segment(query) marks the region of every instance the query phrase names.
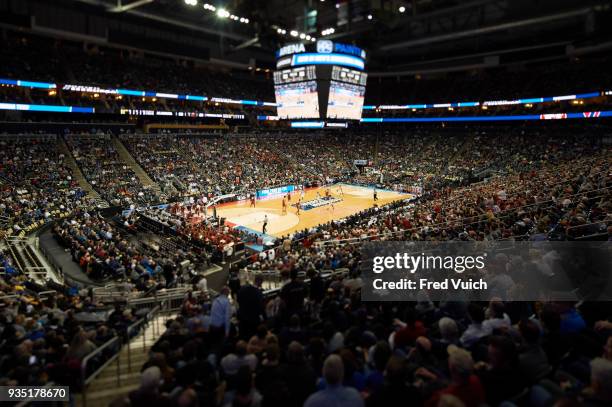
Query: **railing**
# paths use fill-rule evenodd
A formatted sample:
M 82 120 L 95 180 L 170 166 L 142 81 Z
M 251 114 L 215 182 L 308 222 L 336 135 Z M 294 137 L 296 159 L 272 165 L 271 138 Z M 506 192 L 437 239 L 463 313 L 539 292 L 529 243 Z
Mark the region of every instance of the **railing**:
M 119 334 L 108 341 L 83 358 L 80 368 L 80 378 L 82 387 L 81 391 L 82 399 L 82 405 L 86 407 L 87 401 L 87 388 L 98 376 L 104 370 L 114 362 L 116 361 L 117 367 L 116 379 L 118 388 L 121 383 L 121 351 L 125 345 L 127 349 L 127 363 L 128 371 L 132 370 L 131 351 L 131 338 L 135 337 L 138 333 L 142 333 L 143 348 L 146 348 L 146 342 L 147 336 L 146 327 L 153 321 L 152 329 L 153 336 L 158 335 L 161 331 L 157 317 L 161 312 L 162 308 L 158 306 L 150 310 L 146 315 L 126 328 L 124 336 Z M 109 349 L 116 350 L 105 362 L 92 373 L 88 374 L 92 361 Z
M 11 300 L 18 299 L 20 296 L 16 294 L 9 294 L 11 295 L 6 295 L 0 296 L 0 301 L 6 301 Z
M 92 293 L 94 300 L 105 303 L 130 300 L 131 291 L 125 286 L 120 284 L 114 283 L 100 287 L 96 287 L 92 289 Z
M 185 298 L 190 290 L 188 287 L 178 287 L 165 290 L 161 292 L 154 291 L 152 296 L 139 298 L 129 301 L 130 308 L 135 311 L 142 309 L 152 309 L 158 306 L 162 312 L 167 312 L 176 311 L 180 309 Z M 199 294 L 198 292 L 193 292 L 194 295 Z
M 127 360 L 128 366 L 128 371 L 131 371 L 131 343 L 130 339 L 140 330 L 142 331 L 143 348 L 146 348 L 146 329 L 141 329 L 152 321 L 153 321 L 152 329 L 153 331 L 153 336 L 158 335 L 160 331 L 159 326 L 159 321 L 155 318 L 156 314 L 160 312 L 161 308 L 160 306 L 157 306 L 148 313 L 145 316 L 128 327 L 126 331 Z
M 108 366 L 114 361 L 117 360 L 117 387 L 120 387 L 120 358 L 119 358 L 121 347 L 121 339 L 118 335 L 114 337 L 83 358 L 81 365 L 81 378 L 82 388 L 81 390 L 83 406 L 86 406 L 87 386 Z M 95 357 L 101 354 L 106 349 L 111 349 L 112 345 L 116 345 L 118 350 L 104 363 L 94 372 L 88 376 L 87 374 L 89 362 Z

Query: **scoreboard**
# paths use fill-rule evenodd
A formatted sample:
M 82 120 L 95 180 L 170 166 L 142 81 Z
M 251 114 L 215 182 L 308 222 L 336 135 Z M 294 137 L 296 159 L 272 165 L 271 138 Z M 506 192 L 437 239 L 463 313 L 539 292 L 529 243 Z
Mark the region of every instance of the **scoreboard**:
M 286 45 L 276 52 L 277 69 L 274 73 L 275 94 L 279 119 L 332 119 L 357 120 L 361 118 L 367 79 L 367 75 L 364 71 L 366 54 L 364 50 L 352 45 L 337 43 L 327 40 L 320 40 L 313 44 L 298 43 Z
M 332 69 L 332 74 L 331 79 L 335 81 L 339 81 L 360 85 L 365 87 L 367 79 L 367 75 L 366 73 L 342 67 L 334 66 Z
M 274 81 L 275 85 L 316 79 L 315 66 L 310 66 L 306 67 L 302 67 L 277 71 L 274 72 Z

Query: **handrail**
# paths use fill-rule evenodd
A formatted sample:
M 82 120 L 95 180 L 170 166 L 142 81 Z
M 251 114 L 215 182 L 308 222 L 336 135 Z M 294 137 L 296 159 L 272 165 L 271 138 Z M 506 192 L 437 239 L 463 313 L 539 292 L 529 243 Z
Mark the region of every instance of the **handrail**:
M 12 295 L 4 295 L 0 297 L 0 301 L 6 300 L 15 299 L 19 298 L 19 295 L 15 294 L 10 294 Z
M 114 361 L 117 360 L 117 386 L 120 386 L 120 365 L 121 361 L 119 356 L 124 346 L 127 346 L 128 358 L 128 369 L 131 370 L 130 343 L 130 337 L 133 332 L 137 332 L 137 328 L 147 324 L 154 319 L 157 313 L 161 310 L 161 306 L 156 306 L 143 317 L 139 319 L 126 328 L 125 333 L 125 337 L 119 334 L 115 336 L 93 351 L 84 357 L 81 362 L 81 372 L 82 396 L 83 406 L 86 406 L 86 400 L 87 386 L 107 367 Z M 90 360 L 101 353 L 101 352 L 116 344 L 118 350 L 94 372 L 87 376 L 87 366 Z M 143 345 L 146 344 L 146 331 L 143 329 Z M 125 344 L 121 341 L 125 338 Z M 159 334 L 159 329 L 156 330 Z
M 573 229 L 582 228 L 594 225 L 601 224 L 606 224 L 611 223 L 611 221 L 601 220 L 603 221 L 592 222 L 579 225 L 577 225 L 571 226 L 566 228 L 566 231 L 572 230 Z
M 156 306 L 144 316 L 144 317 L 130 325 L 126 330 L 126 338 L 127 353 L 128 371 L 131 371 L 131 344 L 130 340 L 132 332 L 137 328 L 139 328 L 143 325 L 146 325 L 149 321 L 153 319 L 154 315 L 159 312 L 161 308 L 160 306 Z M 143 330 L 143 348 L 146 347 L 146 330 Z
M 90 360 L 94 357 L 113 344 L 119 341 L 119 337 L 115 336 L 93 351 L 87 355 L 82 359 L 81 366 L 81 374 L 82 384 L 85 385 L 90 383 L 101 369 L 101 368 L 97 369 L 94 373 L 86 377 L 87 371 L 87 365 Z M 112 358 L 118 355 L 118 353 L 112 356 Z

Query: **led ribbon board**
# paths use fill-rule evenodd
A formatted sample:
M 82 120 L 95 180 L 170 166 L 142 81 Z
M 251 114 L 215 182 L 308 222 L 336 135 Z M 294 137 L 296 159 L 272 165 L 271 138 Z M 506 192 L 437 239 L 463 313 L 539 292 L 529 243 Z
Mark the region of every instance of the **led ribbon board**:
M 362 70 L 365 68 L 365 63 L 363 59 L 354 56 L 332 53 L 328 54 L 316 53 L 307 53 L 303 54 L 299 54 L 293 55 L 291 62 L 291 66 L 318 65 L 336 65 L 345 66 Z
M 367 105 L 362 108 L 365 110 L 374 110 L 378 109 L 383 110 L 396 110 L 419 109 L 423 109 L 457 107 L 473 107 L 482 105 L 485 106 L 501 106 L 525 104 L 534 104 L 559 101 L 577 100 L 593 98 L 608 95 L 606 92 L 590 92 L 588 93 L 584 93 L 569 95 L 532 98 L 525 98 L 510 100 L 493 100 L 481 102 L 459 102 L 445 103 L 423 104 L 389 105 Z
M 551 120 L 574 119 L 587 119 L 605 117 L 612 117 L 612 111 L 592 111 L 590 112 L 568 113 L 534 114 L 530 115 L 475 116 L 455 117 L 425 117 L 418 118 L 414 117 L 402 118 L 362 118 L 361 123 L 398 123 L 421 122 L 462 122 L 485 121 L 509 121 L 532 120 Z
M 30 104 L 8 103 L 0 103 L 0 110 L 30 111 L 43 112 L 71 113 L 95 113 L 95 109 L 92 107 L 62 106 L 58 105 L 46 105 Z

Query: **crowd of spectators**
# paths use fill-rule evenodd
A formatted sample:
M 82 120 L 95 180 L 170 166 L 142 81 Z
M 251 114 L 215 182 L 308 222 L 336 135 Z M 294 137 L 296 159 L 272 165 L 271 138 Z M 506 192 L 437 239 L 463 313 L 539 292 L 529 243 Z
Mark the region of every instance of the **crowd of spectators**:
M 127 136 L 121 138 L 134 157 L 156 182 L 201 197 L 294 183 L 349 181 L 403 188 L 416 184 L 425 190 L 416 200 L 395 202 L 279 239 L 273 255 L 248 257 L 240 265 L 252 283 L 230 277 L 232 290 L 224 289 L 210 307 L 190 295 L 180 316 L 171 321 L 143 367 L 142 385 L 126 399 L 136 406 L 152 400 L 165 405 L 324 405 L 363 406 L 394 405 L 409 399 L 413 405 L 498 405 L 505 400 L 516 405 L 606 405 L 612 402 L 609 383 L 612 372 L 610 308 L 569 302 L 434 302 L 425 297 L 417 303 L 368 303 L 360 301 L 361 278 L 358 273 L 362 239 L 437 241 L 610 239 L 610 151 L 600 136 L 577 133 L 549 135 L 545 130 L 503 133 L 499 130 L 442 130 L 436 135 L 419 128 L 408 136 L 395 133 L 326 135 L 276 134 L 237 135 Z M 5 215 L 12 220 L 53 218 L 52 211 L 35 212 L 49 201 L 71 215 L 54 225 L 55 236 L 90 278 L 127 281 L 136 292 L 193 280 L 181 263 L 204 264 L 192 251 L 198 240 L 218 246 L 244 237 L 227 229 L 214 230 L 205 223 L 175 229 L 183 246 L 153 248 L 143 243 L 143 230 L 135 235 L 133 219 L 111 220 L 94 211 L 76 209 L 84 196 L 74 181 L 55 140 L 6 140 L 1 168 L 3 190 L 8 198 L 24 188 L 40 198 L 22 200 Z M 20 273 L 8 255 L 2 254 L 2 360 L 3 384 L 42 384 L 50 380 L 79 386 L 71 378 L 83 357 L 124 328 L 135 316 L 122 310 L 104 322 L 86 326 L 76 318 L 80 311 L 100 309 L 87 295 L 58 286 L 54 295 L 40 299 L 43 288 Z M 157 196 L 138 193 L 144 188 L 108 137 L 68 135 L 66 141 L 85 177 L 104 198 L 121 205 L 156 203 Z M 262 271 L 273 271 L 286 281 L 278 293 L 264 297 L 261 288 Z M 360 170 L 353 162 L 364 159 L 371 161 L 371 172 Z
M 158 199 L 156 191 L 152 188 L 144 186 L 129 164 L 122 159 L 111 140 L 110 136 L 102 134 L 89 136 L 75 136 L 67 135 L 65 139 L 77 163 L 88 181 L 92 186 L 105 200 L 114 205 L 139 205 L 152 202 Z
M 146 291 L 153 287 L 171 287 L 187 278 L 184 273 L 198 267 L 202 260 L 193 252 L 175 247 L 167 247 L 151 242 L 147 245 L 143 236 L 136 238 L 135 220 L 128 218 L 123 222 L 113 219 L 106 219 L 98 213 L 91 214 L 85 211 L 76 213 L 54 226 L 53 233 L 60 245 L 70 251 L 72 258 L 92 280 L 112 280 L 127 281 L 138 291 Z M 185 261 L 193 266 L 186 270 L 179 265 Z
M 72 392 L 78 392 L 81 385 L 81 363 L 83 358 L 114 337 L 123 335 L 127 327 L 137 319 L 132 310 L 116 306 L 115 310 L 93 300 L 88 289 L 80 290 L 48 280 L 44 285 L 35 282 L 13 265 L 9 256 L 0 251 L 0 263 L 5 270 L 0 276 L 0 383 L 5 386 L 43 386 L 49 383 L 59 385 L 70 386 Z M 89 362 L 87 374 L 91 373 L 118 350 L 116 346 L 107 348 Z
M 608 239 L 610 202 L 609 150 L 597 141 L 570 137 L 510 140 L 479 134 L 453 148 L 438 150 L 432 140 L 431 155 L 420 159 L 425 169 L 429 158 L 434 179 L 447 176 L 454 166 L 494 167 L 498 175 L 485 182 L 430 190 L 416 201 L 395 203 L 366 211 L 348 219 L 317 227 L 284 239 L 272 255 L 245 259 L 247 271 L 274 270 L 288 280 L 276 295 L 263 296 L 260 276 L 253 282 L 223 290 L 210 308 L 189 297 L 181 315 L 167 324 L 168 330 L 152 350 L 151 358 L 144 364 L 141 387 L 122 401 L 137 405 L 154 397 L 167 405 L 278 405 L 313 406 L 335 404 L 344 406 L 413 405 L 437 406 L 522 405 L 608 405 L 612 400 L 610 391 L 612 327 L 609 307 L 569 302 L 504 302 L 498 298 L 488 302 L 432 302 L 425 296 L 418 303 L 369 303 L 360 301 L 361 279 L 356 271 L 360 257 L 359 245 L 347 244 L 337 239 L 483 240 L 488 239 L 569 239 L 598 236 Z M 323 280 L 324 270 L 347 270 L 331 280 Z M 584 233 L 574 234 L 579 225 L 589 225 Z M 426 147 L 415 142 L 415 151 L 429 151 Z M 504 154 L 492 154 L 496 145 Z M 445 167 L 435 164 L 443 156 Z
M 190 61 L 159 57 L 151 55 L 93 45 L 85 46 L 75 42 L 49 39 L 32 35 L 17 34 L 10 32 L 1 40 L 3 51 L 1 76 L 21 80 L 45 81 L 54 83 L 87 85 L 108 88 L 146 89 L 159 92 L 198 95 L 212 97 L 270 101 L 274 98 L 269 76 L 255 71 L 232 72 L 200 66 Z M 40 59 L 45 59 L 45 64 L 39 64 Z
M 0 235 L 18 235 L 22 232 L 26 232 L 46 222 L 59 217 L 70 212 L 77 207 L 92 205 L 85 193 L 78 185 L 70 169 L 65 164 L 65 155 L 56 147 L 55 136 L 38 138 L 34 137 L 27 140 L 15 138 L 5 138 L 0 141 Z
M 120 50 L 19 34 L 8 33 L 2 40 L 3 49 L 7 51 L 2 57 L 0 76 L 16 79 L 97 86 L 104 89 L 126 88 L 234 99 L 274 101 L 271 73 L 212 70 L 184 60 L 162 58 L 126 50 Z M 441 103 L 465 101 L 476 102 L 565 95 L 608 90 L 612 84 L 612 78 L 609 74 L 610 58 L 600 57 L 576 61 L 527 65 L 519 69 L 495 68 L 481 71 L 440 74 L 431 77 L 418 75 L 393 78 L 370 78 L 365 105 Z M 117 114 L 123 109 L 227 113 L 245 114 L 254 121 L 257 114 L 274 115 L 274 111 L 262 106 L 248 106 L 179 100 L 135 97 L 120 95 L 70 92 L 57 89 L 52 91 L 32 89 L 22 92 L 15 89 L 1 87 L 0 99 L 23 103 L 39 103 L 94 106 L 97 112 Z M 583 101 L 585 107 L 578 101 L 559 101 L 530 106 L 516 105 L 468 108 L 364 111 L 364 116 L 454 116 L 466 114 L 515 113 L 527 110 L 537 113 L 602 110 L 609 103 L 604 98 Z M 47 62 L 43 65 L 36 63 L 42 57 Z M 544 78 L 536 81 L 533 77 Z
M 608 304 L 544 301 L 512 302 L 493 299 L 488 302 L 431 301 L 425 294 L 416 302 L 364 302 L 359 298 L 363 282 L 358 271 L 363 240 L 458 241 L 522 240 L 610 240 L 612 206 L 609 133 L 566 126 L 568 134 L 543 127 L 472 127 L 466 128 L 355 129 L 336 133 L 296 133 L 250 129 L 246 134 L 124 135 L 120 138 L 136 161 L 171 200 L 192 196 L 212 198 L 229 193 L 245 196 L 259 189 L 291 184 L 312 185 L 346 181 L 405 191 L 417 186 L 423 193 L 414 200 L 395 202 L 280 238 L 273 249 L 239 260 L 243 281 L 232 268 L 228 286 L 212 302 L 189 295 L 142 367 L 141 387 L 115 403 L 119 405 L 270 407 L 275 406 L 484 406 L 612 406 L 612 311 Z M 21 235 L 55 219 L 54 236 L 91 280 L 122 280 L 135 292 L 171 287 L 180 281 L 192 281 L 195 268 L 208 266 L 210 251 L 223 252 L 250 236 L 184 217 L 163 240 L 156 240 L 132 218 L 109 219 L 93 209 L 93 200 L 79 187 L 55 136 L 0 140 L 0 234 Z M 88 323 L 81 315 L 109 312 L 88 293 L 50 281 L 42 286 L 21 271 L 8 253 L 0 251 L 0 385 L 67 384 L 78 390 L 81 359 L 111 338 L 121 335 L 136 318 L 130 310 L 118 307 L 96 323 Z M 254 73 L 214 72 L 190 62 L 159 58 L 128 51 L 9 33 L 1 39 L 0 76 L 17 79 L 272 101 L 271 79 Z M 374 79 L 369 83 L 366 104 L 451 102 L 547 96 L 603 90 L 612 87 L 609 57 L 598 60 L 537 66 L 542 75 L 533 75 L 531 68 L 448 74 L 438 78 Z M 110 204 L 127 208 L 159 203 L 158 189 L 144 186 L 110 134 L 65 135 L 66 144 L 87 181 Z M 103 112 L 115 112 L 121 108 L 242 112 L 242 108 L 184 101 L 0 87 L 0 101 L 81 105 L 84 97 Z M 277 293 L 262 293 L 262 271 L 285 281 Z M 148 213 L 163 226 L 169 210 Z M 436 110 L 433 115 L 456 115 L 456 111 Z
M 341 277 L 323 281 L 315 271 L 307 285 L 293 269 L 288 281 L 275 296 L 264 296 L 258 282 L 237 287 L 231 301 L 228 287 L 210 305 L 192 297 L 186 299 L 180 315 L 167 323 L 167 331 L 151 350 L 149 360 L 142 365 L 141 387 L 116 401 L 137 406 L 153 400 L 164 405 L 318 406 L 337 405 L 350 407 L 402 405 L 429 406 L 510 406 L 523 405 L 536 406 L 565 405 L 605 406 L 612 402 L 610 390 L 612 329 L 610 310 L 565 302 L 505 303 L 496 298 L 488 302 L 462 302 L 374 303 L 362 302 L 353 277 Z

